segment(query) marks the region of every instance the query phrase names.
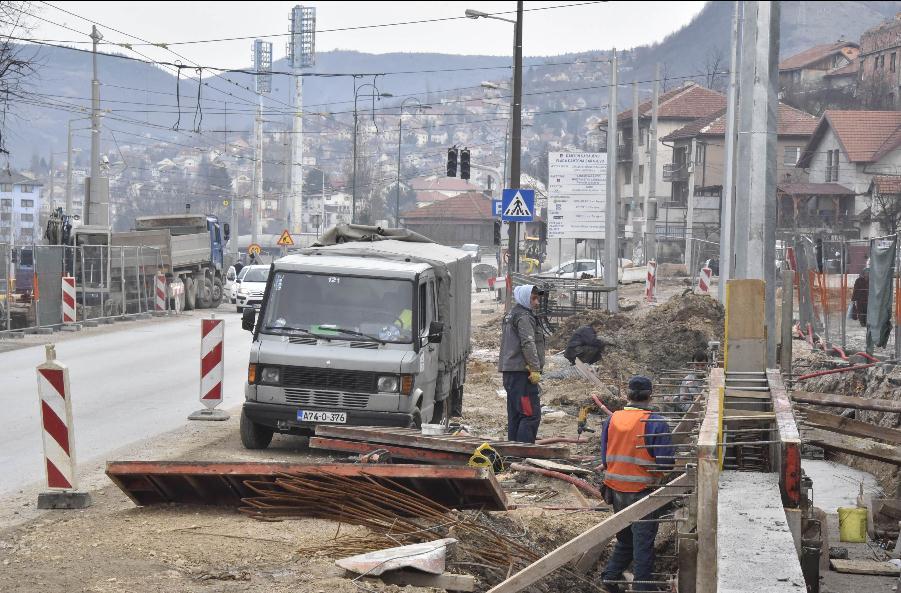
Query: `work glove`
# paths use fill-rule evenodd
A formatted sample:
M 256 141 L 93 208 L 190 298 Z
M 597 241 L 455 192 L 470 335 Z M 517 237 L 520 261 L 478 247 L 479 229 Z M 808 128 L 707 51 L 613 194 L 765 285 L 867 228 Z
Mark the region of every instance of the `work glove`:
M 541 379 L 541 374 L 539 371 L 531 370 L 530 369 L 528 377 L 529 382 L 536 385 L 540 383 Z

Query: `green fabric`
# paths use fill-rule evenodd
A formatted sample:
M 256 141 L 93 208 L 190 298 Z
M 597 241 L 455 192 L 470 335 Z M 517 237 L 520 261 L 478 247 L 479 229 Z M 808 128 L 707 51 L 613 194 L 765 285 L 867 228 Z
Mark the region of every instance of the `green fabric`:
M 892 330 L 892 313 L 894 270 L 897 242 L 897 237 L 890 241 L 885 239 L 875 239 L 871 241 L 870 248 L 869 294 L 867 310 L 867 327 L 866 342 L 867 352 L 872 353 L 874 346 L 881 348 L 886 346 Z

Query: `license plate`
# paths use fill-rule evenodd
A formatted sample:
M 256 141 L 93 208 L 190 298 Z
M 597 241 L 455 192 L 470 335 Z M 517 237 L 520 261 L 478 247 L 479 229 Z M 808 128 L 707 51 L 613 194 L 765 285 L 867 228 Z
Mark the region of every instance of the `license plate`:
M 305 422 L 334 423 L 346 423 L 346 412 L 308 411 L 298 410 L 297 415 L 298 421 Z

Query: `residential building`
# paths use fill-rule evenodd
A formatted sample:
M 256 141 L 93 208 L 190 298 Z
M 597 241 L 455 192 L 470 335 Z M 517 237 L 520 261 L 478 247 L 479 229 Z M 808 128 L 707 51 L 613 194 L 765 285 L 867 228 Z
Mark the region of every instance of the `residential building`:
M 701 118 L 709 116 L 725 108 L 726 97 L 718 92 L 690 82 L 683 86 L 660 95 L 658 105 L 657 154 L 656 187 L 657 200 L 662 204 L 671 201 L 669 184 L 665 183 L 663 166 L 673 161 L 673 147 L 661 140 L 668 135 Z M 648 133 L 652 119 L 652 101 L 646 101 L 639 104 L 639 132 L 633 135 L 632 124 L 632 108 L 621 112 L 617 116 L 617 176 L 618 194 L 627 209 L 634 200 L 636 208 L 642 208 L 650 177 L 649 168 L 650 153 L 648 143 Z M 632 144 L 636 136 L 639 143 L 639 162 L 633 163 Z M 632 170 L 636 165 L 639 169 L 639 187 L 633 189 Z M 606 135 L 607 119 L 601 121 L 600 128 Z M 640 211 L 635 213 L 636 217 L 644 216 Z M 606 141 L 600 143 L 605 146 Z
M 457 178 L 438 175 L 419 177 L 411 180 L 410 185 L 416 195 L 417 206 L 427 206 L 469 192 L 477 191 L 481 189 L 469 181 Z
M 807 87 L 823 86 L 837 88 L 853 85 L 856 81 L 859 47 L 855 42 L 840 40 L 834 43 L 817 45 L 785 59 L 779 65 L 779 74 L 780 88 L 784 91 L 791 89 L 797 90 Z
M 865 104 L 873 105 L 880 104 L 879 98 L 884 98 L 884 108 L 898 105 L 901 82 L 901 24 L 901 12 L 894 19 L 886 21 L 866 31 L 861 35 L 859 61 L 860 59 L 860 90 L 864 95 Z
M 441 244 L 452 246 L 459 246 L 466 243 L 473 243 L 481 245 L 493 245 L 493 224 L 492 201 L 481 193 L 476 191 L 470 191 L 448 199 L 401 214 L 404 227 L 421 234 Z
M 808 170 L 810 182 L 803 187 L 785 186 L 779 187 L 779 224 L 804 231 L 821 231 L 829 228 L 835 234 L 851 238 L 872 236 L 880 232 L 871 224 L 871 185 L 875 176 L 896 174 L 901 166 L 901 112 L 887 111 L 829 111 L 825 112 L 799 160 L 798 167 Z
M 9 243 L 14 242 L 22 244 L 40 242 L 42 238 L 40 219 L 41 201 L 41 183 L 15 172 L 3 171 L 0 175 L 0 243 Z
M 671 186 L 671 200 L 662 204 L 658 217 L 658 224 L 663 226 L 665 235 L 677 234 L 686 224 L 688 203 L 694 198 L 693 231 L 695 238 L 709 238 L 719 233 L 721 199 L 724 180 L 726 124 L 725 109 L 721 109 L 708 117 L 702 118 L 661 138 L 662 142 L 672 144 L 672 162 L 664 165 L 664 181 Z M 818 122 L 817 118 L 780 102 L 777 132 L 777 184 L 802 183 L 808 181 L 806 172 L 796 167 L 802 152 L 813 134 Z

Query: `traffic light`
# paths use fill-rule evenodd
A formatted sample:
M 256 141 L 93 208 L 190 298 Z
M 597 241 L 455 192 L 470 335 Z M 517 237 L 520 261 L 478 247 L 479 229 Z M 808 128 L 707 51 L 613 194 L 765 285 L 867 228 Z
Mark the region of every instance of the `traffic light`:
M 457 160 L 458 152 L 455 146 L 452 148 L 448 149 L 447 166 L 447 177 L 456 177 L 457 171 Z
M 494 224 L 493 233 L 493 243 L 496 247 L 501 245 L 501 236 L 502 224 L 500 220 L 495 220 L 493 224 Z
M 465 148 L 460 151 L 460 178 L 464 180 L 470 180 L 470 153 L 469 149 Z

